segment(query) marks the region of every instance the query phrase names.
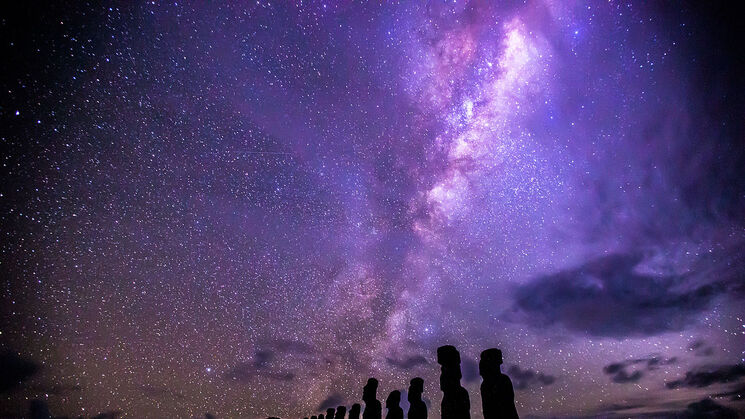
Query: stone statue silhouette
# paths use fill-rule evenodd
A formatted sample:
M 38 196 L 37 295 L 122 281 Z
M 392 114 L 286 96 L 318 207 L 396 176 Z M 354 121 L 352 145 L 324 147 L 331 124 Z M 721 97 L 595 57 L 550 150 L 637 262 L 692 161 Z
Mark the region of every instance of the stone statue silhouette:
M 346 406 L 338 406 L 335 414 L 334 419 L 344 419 L 346 414 Z
M 401 394 L 399 390 L 395 390 L 391 392 L 386 400 L 386 404 L 387 412 L 386 419 L 403 419 L 403 409 L 399 405 L 401 398 Z
M 461 386 L 460 382 L 462 375 L 460 365 L 461 361 L 459 353 L 455 347 L 450 345 L 442 346 L 437 349 L 437 361 L 441 366 L 440 387 L 443 392 L 443 396 L 441 406 L 441 419 L 470 419 L 470 400 L 467 390 Z
M 313 415 L 309 418 L 312 419 L 317 419 L 319 418 L 315 415 Z
M 38 399 L 33 399 L 29 405 L 29 419 L 52 419 L 52 415 L 47 404 L 44 400 Z
M 324 414 L 319 414 L 318 417 L 318 419 L 324 419 Z
M 369 378 L 363 389 L 363 394 L 362 398 L 365 403 L 365 408 L 363 412 L 363 419 L 381 419 L 382 413 L 382 407 L 380 402 L 376 398 L 378 383 L 377 379 L 373 378 Z
M 325 417 L 328 419 L 334 419 L 335 411 L 335 409 L 333 408 L 327 408 Z
M 410 404 L 410 407 L 408 411 L 408 419 L 427 419 L 427 409 L 426 405 L 422 399 L 424 380 L 417 376 L 410 381 L 407 398 Z
M 501 364 L 503 363 L 501 350 L 494 348 L 490 348 L 481 353 L 479 365 L 479 372 L 483 379 L 480 389 L 481 393 L 484 419 L 517 419 L 518 415 L 515 406 L 513 385 L 509 377 L 501 372 Z
M 349 416 L 348 419 L 359 419 L 360 417 L 361 405 L 358 403 L 354 403 L 356 404 L 353 404 L 349 412 Z

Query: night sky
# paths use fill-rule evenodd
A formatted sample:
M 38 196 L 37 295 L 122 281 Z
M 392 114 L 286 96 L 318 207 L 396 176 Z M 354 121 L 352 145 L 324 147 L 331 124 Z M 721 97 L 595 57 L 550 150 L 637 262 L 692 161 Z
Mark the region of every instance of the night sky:
M 432 418 L 439 417 L 437 346 L 457 345 L 474 418 L 482 417 L 477 364 L 481 349 L 501 347 L 522 417 L 616 415 L 745 408 L 745 73 L 742 16 L 716 2 L 510 1 L 298 2 L 262 1 L 220 3 L 144 2 L 53 4 L 26 2 L 0 5 L 0 160 L 0 364 L 5 371 L 0 394 L 0 418 L 25 415 L 30 399 L 43 399 L 55 415 L 93 415 L 103 412 L 138 418 L 308 416 L 330 406 L 358 402 L 368 376 L 380 379 L 379 400 L 421 375 Z

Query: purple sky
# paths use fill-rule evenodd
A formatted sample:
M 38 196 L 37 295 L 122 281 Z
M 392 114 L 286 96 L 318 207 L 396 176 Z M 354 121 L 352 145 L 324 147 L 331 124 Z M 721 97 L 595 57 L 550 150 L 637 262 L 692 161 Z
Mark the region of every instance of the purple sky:
M 219 417 L 302 417 L 317 413 L 324 399 L 335 405 L 358 402 L 367 377 L 380 379 L 379 399 L 423 376 L 431 417 L 439 417 L 437 346 L 454 343 L 460 350 L 474 418 L 481 417 L 477 361 L 481 349 L 501 347 L 521 416 L 632 415 L 700 408 L 689 404 L 710 397 L 719 405 L 741 411 L 745 366 L 745 193 L 742 61 L 733 14 L 717 6 L 639 2 L 529 1 L 523 2 L 437 1 L 367 6 L 349 2 L 258 2 L 226 5 L 153 2 L 114 6 L 76 4 L 9 14 L 0 21 L 3 42 L 2 159 L 0 194 L 0 349 L 5 362 L 24 372 L 0 394 L 0 415 L 21 415 L 30 399 L 43 398 L 54 414 L 77 415 L 119 410 L 127 417 L 197 417 L 209 411 Z

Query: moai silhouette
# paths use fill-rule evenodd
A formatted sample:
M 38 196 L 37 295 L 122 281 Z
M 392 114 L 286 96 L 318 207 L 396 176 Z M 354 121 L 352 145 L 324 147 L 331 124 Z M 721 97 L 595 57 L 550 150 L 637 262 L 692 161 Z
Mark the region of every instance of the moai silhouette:
M 502 352 L 498 349 L 494 348 L 490 348 L 481 353 L 479 365 L 479 372 L 483 379 L 481 386 L 481 393 L 484 419 L 517 419 L 518 415 L 515 406 L 513 385 L 509 377 L 501 372 L 501 364 L 503 363 Z
M 316 415 L 312 415 L 310 419 L 318 419 L 318 417 Z
M 363 412 L 363 419 L 381 419 L 382 413 L 382 407 L 380 401 L 376 400 L 376 396 L 378 385 L 378 381 L 374 378 L 369 378 L 363 389 L 363 394 L 362 398 L 365 403 L 365 408 Z
M 38 399 L 33 399 L 29 404 L 29 419 L 53 419 L 47 404 L 44 400 Z
M 356 404 L 353 404 L 349 412 L 349 416 L 348 419 L 359 419 L 360 417 L 361 405 L 358 403 L 354 403 Z
M 324 419 L 324 414 L 319 414 L 318 417 L 318 419 Z
M 387 412 L 386 419 L 403 419 L 403 409 L 399 406 L 401 398 L 401 394 L 399 390 L 395 390 L 391 392 L 386 400 L 386 404 Z
M 410 407 L 408 411 L 408 419 L 427 419 L 427 408 L 422 399 L 424 380 L 419 377 L 411 379 L 407 397 L 410 404 Z
M 335 416 L 334 419 L 344 419 L 346 414 L 346 406 L 338 406 L 336 410 Z
M 334 419 L 335 411 L 335 409 L 333 408 L 327 408 L 325 417 L 328 419 Z
M 460 384 L 462 376 L 460 365 L 461 361 L 459 353 L 455 347 L 450 345 L 437 348 L 437 361 L 441 366 L 440 387 L 443 392 L 443 397 L 441 405 L 441 419 L 470 419 L 470 401 L 468 393 Z

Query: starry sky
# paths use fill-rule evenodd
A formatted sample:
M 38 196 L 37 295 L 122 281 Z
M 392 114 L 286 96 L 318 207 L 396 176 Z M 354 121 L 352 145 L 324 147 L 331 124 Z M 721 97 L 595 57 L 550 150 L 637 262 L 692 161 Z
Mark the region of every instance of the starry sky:
M 0 97 L 0 364 L 13 373 L 1 383 L 0 417 L 20 417 L 34 397 L 44 400 L 55 415 L 92 415 L 102 412 L 136 418 L 310 416 L 329 406 L 358 402 L 367 377 L 380 379 L 379 400 L 421 375 L 431 416 L 439 417 L 437 346 L 457 345 L 475 419 L 481 417 L 477 361 L 481 349 L 501 347 L 522 417 L 662 414 L 702 409 L 745 410 L 745 90 L 741 17 L 718 2 L 536 1 L 275 2 L 261 1 L 215 3 L 162 1 L 3 6 L 0 14 L 2 93 Z

